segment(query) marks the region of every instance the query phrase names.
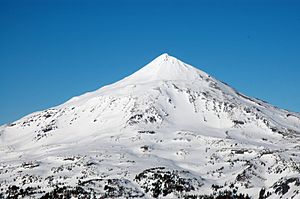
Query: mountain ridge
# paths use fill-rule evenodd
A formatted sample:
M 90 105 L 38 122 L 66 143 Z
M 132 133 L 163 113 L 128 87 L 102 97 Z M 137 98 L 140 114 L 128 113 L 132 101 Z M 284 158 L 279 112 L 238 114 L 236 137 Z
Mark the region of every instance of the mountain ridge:
M 241 195 L 254 197 L 291 198 L 299 197 L 300 175 L 300 116 L 242 94 L 200 70 L 166 54 L 162 54 L 137 72 L 115 83 L 86 94 L 74 98 L 58 106 L 31 114 L 13 123 L 0 127 L 0 188 L 0 198 L 23 196 L 37 198 L 51 198 L 64 197 L 91 198 L 95 196 L 99 198 L 187 198 L 227 196 L 233 198 Z

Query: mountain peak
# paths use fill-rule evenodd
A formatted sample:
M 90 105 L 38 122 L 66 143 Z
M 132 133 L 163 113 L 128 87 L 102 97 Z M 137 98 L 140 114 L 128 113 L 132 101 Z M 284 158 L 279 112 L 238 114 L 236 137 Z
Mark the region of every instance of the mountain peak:
M 162 54 L 156 58 L 154 59 L 157 60 L 166 62 L 171 60 L 172 58 L 173 60 L 177 58 L 171 56 L 167 53 L 164 53 Z
M 199 75 L 206 75 L 205 73 L 194 67 L 185 63 L 178 59 L 166 53 L 163 53 L 152 61 L 136 72 L 120 81 L 119 83 L 133 84 L 164 80 L 181 80 L 192 81 L 199 78 Z
M 167 54 L 163 54 L 132 75 L 114 84 L 103 87 L 99 90 L 76 97 L 59 106 L 31 114 L 17 121 L 0 127 L 0 198 L 62 198 L 100 198 L 162 198 L 205 198 L 218 197 L 216 189 L 220 197 L 226 196 L 234 185 L 234 197 L 243 196 L 247 198 L 266 198 L 264 192 L 271 198 L 300 198 L 299 188 L 300 132 L 300 115 L 276 108 L 264 102 L 241 94 L 199 70 Z
M 186 64 L 184 63 L 175 57 L 168 55 L 170 54 L 164 53 L 159 56 L 155 58 L 155 59 L 145 66 L 145 67 L 151 64 L 152 66 L 156 64 L 157 65 L 161 65 L 159 66 L 165 67 L 163 66 L 167 64 L 170 63 L 168 64 L 178 65 L 182 66 Z

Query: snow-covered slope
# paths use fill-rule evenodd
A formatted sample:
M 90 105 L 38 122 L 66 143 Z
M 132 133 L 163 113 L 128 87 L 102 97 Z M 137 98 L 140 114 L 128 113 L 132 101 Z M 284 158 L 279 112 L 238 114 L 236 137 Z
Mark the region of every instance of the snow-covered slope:
M 228 195 L 235 196 L 243 194 L 255 198 L 263 198 L 267 196 L 271 198 L 300 198 L 300 115 L 277 108 L 263 101 L 245 96 L 207 74 L 167 54 L 163 54 L 135 73 L 113 84 L 74 98 L 59 106 L 31 114 L 15 122 L 0 127 L 0 198 L 18 197 L 47 198 L 57 198 L 61 196 L 68 198 L 131 198 L 195 198 L 205 196 L 213 198 L 218 195 Z

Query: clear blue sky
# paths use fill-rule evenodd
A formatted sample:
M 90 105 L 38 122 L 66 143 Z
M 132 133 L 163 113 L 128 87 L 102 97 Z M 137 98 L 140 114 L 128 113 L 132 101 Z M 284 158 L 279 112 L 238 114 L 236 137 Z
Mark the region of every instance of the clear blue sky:
M 259 98 L 285 109 L 300 112 L 300 1 L 284 0 L 280 1 L 272 0 L 211 1 L 167 0 L 92 1 L 20 0 L 0 0 L 0 66 L 1 70 L 0 89 L 0 124 L 13 121 L 29 113 L 57 105 L 72 97 L 114 82 L 134 72 L 160 54 L 166 52 L 205 71 L 220 80 L 226 82 L 246 95 Z

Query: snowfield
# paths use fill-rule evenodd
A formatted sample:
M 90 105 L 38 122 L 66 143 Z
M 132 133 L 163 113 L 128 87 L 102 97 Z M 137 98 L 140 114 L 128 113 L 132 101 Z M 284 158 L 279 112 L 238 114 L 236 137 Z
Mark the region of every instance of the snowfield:
M 74 98 L 59 106 L 31 114 L 17 121 L 0 127 L 0 198 L 209 198 L 227 196 L 245 198 L 300 198 L 300 115 L 277 108 L 265 102 L 244 95 L 205 73 L 167 54 L 163 54 L 135 73 L 113 84 Z

